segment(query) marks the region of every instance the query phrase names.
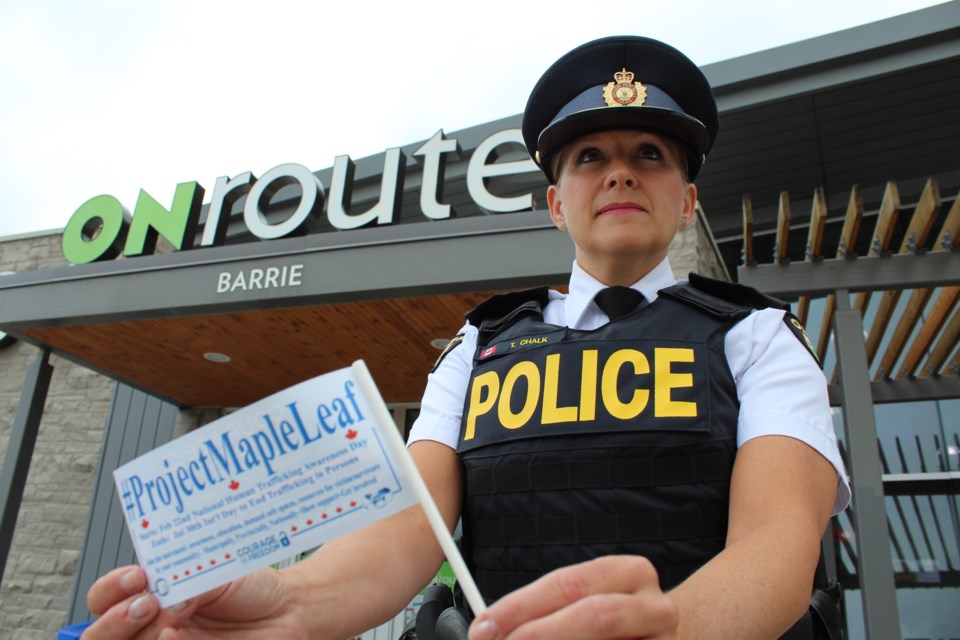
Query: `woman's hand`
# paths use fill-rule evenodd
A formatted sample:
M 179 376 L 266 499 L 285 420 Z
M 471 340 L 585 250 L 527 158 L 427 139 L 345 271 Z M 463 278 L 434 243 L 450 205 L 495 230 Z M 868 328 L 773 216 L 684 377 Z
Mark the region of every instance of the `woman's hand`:
M 147 592 L 145 573 L 137 566 L 118 568 L 97 580 L 88 592 L 88 605 L 91 612 L 102 616 L 83 633 L 84 640 L 124 640 L 128 639 L 191 640 L 222 639 L 225 632 L 233 632 L 229 637 L 238 640 L 250 640 L 266 638 L 281 640 L 300 640 L 308 637 L 294 597 L 280 572 L 266 568 L 169 609 L 160 609 L 156 598 Z
M 608 556 L 554 571 L 539 580 L 500 599 L 472 623 L 469 636 L 471 640 L 543 638 L 586 639 L 613 638 L 641 638 L 667 640 L 675 639 L 679 619 L 677 607 L 660 589 L 658 576 L 652 564 L 644 558 L 636 556 Z

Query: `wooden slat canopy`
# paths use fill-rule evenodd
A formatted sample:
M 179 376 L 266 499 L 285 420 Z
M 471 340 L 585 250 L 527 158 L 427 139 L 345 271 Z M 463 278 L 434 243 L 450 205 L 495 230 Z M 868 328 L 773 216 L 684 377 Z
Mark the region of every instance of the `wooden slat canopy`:
M 926 183 L 923 193 L 910 220 L 910 223 L 900 247 L 899 254 L 913 253 L 920 247 L 924 246 L 940 207 L 939 191 L 935 180 L 929 179 Z M 886 331 L 902 292 L 896 289 L 883 292 L 875 320 L 870 328 L 866 343 L 868 363 L 872 363 L 877 353 L 882 339 Z
M 859 230 L 863 214 L 863 208 L 859 185 L 853 185 L 850 195 L 842 229 L 836 253 L 836 258 L 844 258 L 847 254 L 848 248 L 854 246 Z M 829 328 L 831 319 L 836 309 L 835 295 L 827 295 L 822 326 Z M 822 362 L 826 357 L 829 335 L 829 330 L 820 332 L 817 342 L 817 351 Z
M 869 257 L 876 257 L 887 251 L 893 236 L 893 232 L 899 216 L 900 204 L 898 188 L 894 181 L 888 181 L 884 193 L 868 254 Z M 857 294 L 852 307 L 862 313 L 869 303 L 871 295 L 871 291 L 865 291 Z
M 881 380 L 960 375 L 960 304 L 960 286 L 945 286 L 940 288 L 885 289 L 871 307 L 871 290 L 857 293 L 851 306 L 864 317 L 866 354 L 875 380 Z M 955 251 L 960 245 L 960 196 L 955 197 L 946 217 L 941 217 L 941 197 L 936 179 L 928 179 L 914 207 L 903 212 L 898 187 L 894 181 L 887 182 L 882 202 L 876 214 L 868 257 L 878 257 L 888 252 L 898 226 L 905 226 L 897 252 L 902 255 Z M 836 258 L 853 259 L 848 248 L 855 245 L 864 214 L 859 185 L 853 185 L 843 220 L 843 226 L 836 249 Z M 829 216 L 819 188 L 815 194 L 808 226 L 795 218 L 792 222 L 798 231 L 806 226 L 808 235 L 805 261 L 816 261 L 827 251 L 823 246 L 823 223 Z M 824 312 L 814 339 L 821 362 L 826 358 L 832 330 L 832 317 L 836 310 L 836 299 L 831 293 L 823 299 Z M 772 261 L 782 262 L 790 226 L 789 201 L 786 193 L 781 193 L 777 244 Z M 753 253 L 753 228 L 749 194 L 743 197 L 745 253 Z M 804 324 L 812 301 L 809 296 L 800 296 L 797 310 Z M 930 235 L 938 219 L 943 219 L 934 237 Z M 908 296 L 906 304 L 898 304 L 904 294 Z
M 744 264 L 749 265 L 755 264 L 754 248 L 753 240 L 754 236 L 754 226 L 752 204 L 749 194 L 745 194 L 742 199 L 742 213 L 744 234 L 743 239 L 743 260 Z
M 821 257 L 827 212 L 826 200 L 823 188 L 817 188 L 814 194 L 810 220 L 805 260 L 811 261 Z M 802 324 L 806 324 L 809 310 L 810 296 L 801 296 L 798 302 L 796 314 Z

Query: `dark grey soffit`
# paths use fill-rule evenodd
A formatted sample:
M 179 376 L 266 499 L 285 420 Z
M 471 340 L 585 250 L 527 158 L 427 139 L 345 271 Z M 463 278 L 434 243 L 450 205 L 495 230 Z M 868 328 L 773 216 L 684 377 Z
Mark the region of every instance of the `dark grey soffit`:
M 721 112 L 849 83 L 867 77 L 878 76 L 960 56 L 960 0 L 946 3 L 810 39 L 706 65 L 702 69 L 713 87 Z

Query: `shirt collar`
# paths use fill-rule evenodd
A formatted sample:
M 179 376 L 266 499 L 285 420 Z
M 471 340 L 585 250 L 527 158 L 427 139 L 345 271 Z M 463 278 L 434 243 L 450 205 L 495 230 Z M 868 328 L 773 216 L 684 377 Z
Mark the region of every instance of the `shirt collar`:
M 574 327 L 580 326 L 584 316 L 590 309 L 594 298 L 599 291 L 608 287 L 585 272 L 574 260 L 569 283 L 569 294 L 566 298 L 564 308 L 567 326 Z M 666 287 L 671 286 L 677 282 L 673 275 L 668 258 L 667 257 L 642 278 L 630 286 L 643 294 L 647 302 L 653 302 L 657 297 L 657 292 Z

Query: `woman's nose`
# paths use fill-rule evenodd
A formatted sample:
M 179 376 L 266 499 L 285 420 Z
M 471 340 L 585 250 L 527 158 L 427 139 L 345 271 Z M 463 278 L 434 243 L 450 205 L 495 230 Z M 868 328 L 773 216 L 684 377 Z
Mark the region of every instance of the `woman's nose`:
M 607 188 L 614 188 L 618 187 L 629 188 L 634 188 L 637 184 L 637 179 L 633 172 L 622 164 L 612 167 L 607 176 L 606 183 Z

